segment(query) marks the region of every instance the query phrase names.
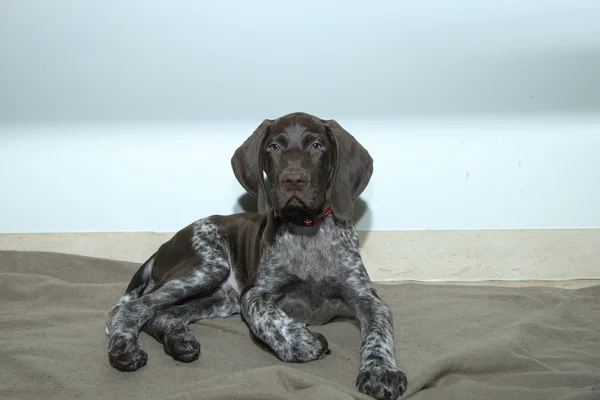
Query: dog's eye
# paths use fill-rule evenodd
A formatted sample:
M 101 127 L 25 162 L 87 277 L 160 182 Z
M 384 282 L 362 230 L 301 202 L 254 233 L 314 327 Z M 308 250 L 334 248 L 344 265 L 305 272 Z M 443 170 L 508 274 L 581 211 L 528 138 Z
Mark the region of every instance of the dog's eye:
M 323 145 L 317 142 L 316 142 L 312 144 L 312 148 L 316 150 L 322 150 Z
M 277 144 L 274 143 L 270 145 L 269 148 L 271 151 L 276 152 L 280 150 L 282 148 Z

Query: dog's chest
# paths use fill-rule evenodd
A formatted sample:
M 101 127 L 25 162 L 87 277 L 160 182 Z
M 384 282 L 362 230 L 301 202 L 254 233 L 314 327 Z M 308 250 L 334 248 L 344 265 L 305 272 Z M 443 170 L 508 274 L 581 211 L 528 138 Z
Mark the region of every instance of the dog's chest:
M 332 222 L 318 227 L 315 233 L 311 235 L 300 235 L 292 231 L 283 231 L 277 238 L 271 252 L 276 257 L 271 262 L 275 273 L 292 275 L 297 279 L 318 282 L 338 275 L 342 267 L 341 252 L 343 243 L 340 231 Z
M 272 246 L 269 247 L 262 261 L 260 281 L 274 294 L 278 307 L 295 320 L 311 324 L 323 324 L 335 316 L 347 314 L 347 305 L 343 304 L 341 290 L 349 270 L 357 266 L 353 263 L 351 254 L 356 254 L 358 250 L 358 239 L 355 232 L 341 223 L 329 220 L 310 231 L 303 231 L 299 235 L 297 229 L 280 229 Z

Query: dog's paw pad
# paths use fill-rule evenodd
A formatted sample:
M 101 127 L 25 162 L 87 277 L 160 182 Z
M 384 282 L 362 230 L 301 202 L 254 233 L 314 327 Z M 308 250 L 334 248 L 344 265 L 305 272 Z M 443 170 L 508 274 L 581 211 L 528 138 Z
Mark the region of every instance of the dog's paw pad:
M 359 391 L 379 400 L 394 400 L 405 392 L 407 385 L 407 379 L 404 373 L 397 369 L 376 366 L 361 371 L 357 379 L 357 387 Z
M 165 350 L 165 352 L 178 361 L 188 363 L 197 360 L 200 355 L 200 344 L 191 332 L 180 332 L 176 334 L 167 334 L 163 342 Z
M 187 363 L 197 360 L 199 357 L 201 349 L 200 343 L 191 335 L 181 338 L 170 338 L 165 341 L 165 352 L 170 355 L 176 360 Z
M 134 371 L 146 365 L 148 357 L 146 352 L 145 352 L 139 348 L 135 348 L 124 353 L 117 351 L 109 351 L 108 355 L 110 364 L 115 368 L 122 371 Z
M 108 353 L 109 363 L 115 368 L 122 371 L 134 371 L 146 365 L 148 357 L 147 353 L 142 350 L 137 339 L 120 336 L 113 336 L 110 341 Z

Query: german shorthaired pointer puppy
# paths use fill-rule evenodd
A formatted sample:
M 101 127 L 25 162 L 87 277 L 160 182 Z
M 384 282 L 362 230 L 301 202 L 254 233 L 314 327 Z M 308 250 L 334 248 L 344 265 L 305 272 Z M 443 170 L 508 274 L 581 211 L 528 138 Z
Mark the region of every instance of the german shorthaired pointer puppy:
M 139 268 L 119 302 L 108 311 L 105 331 L 110 337 L 108 355 L 111 365 L 119 370 L 134 371 L 146 364 L 147 356 L 140 346 L 139 331 L 143 330 L 163 343 L 166 353 L 183 362 L 189 362 L 199 358 L 200 346 L 187 324 L 203 319 L 226 317 L 239 312 L 256 340 L 266 345 L 283 362 L 306 362 L 323 358 L 329 352 L 327 338 L 308 329 L 307 325 L 323 324 L 336 317 L 354 317 L 359 321 L 361 333 L 361 358 L 357 383 L 358 390 L 378 399 L 395 399 L 406 390 L 406 376 L 396 367 L 392 314 L 373 288 L 360 256 L 358 235 L 349 221 L 354 209 L 354 202 L 367 186 L 373 172 L 372 159 L 367 151 L 334 120 L 322 120 L 304 113 L 293 113 L 274 120 L 265 120 L 234 154 L 232 164 L 235 176 L 249 194 L 258 199 L 260 212 L 208 217 L 198 220 L 177 233 Z

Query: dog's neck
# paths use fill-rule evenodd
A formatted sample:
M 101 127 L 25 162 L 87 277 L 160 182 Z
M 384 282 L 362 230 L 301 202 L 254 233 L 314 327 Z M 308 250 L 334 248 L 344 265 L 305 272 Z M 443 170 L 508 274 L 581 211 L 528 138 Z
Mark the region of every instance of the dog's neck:
M 286 215 L 283 211 L 277 210 L 274 211 L 276 217 L 282 221 L 289 223 L 294 225 L 307 227 L 314 226 L 328 217 L 332 215 L 333 211 L 331 205 L 329 205 L 324 212 L 316 216 L 311 215 L 307 213 L 300 213 L 292 215 Z

